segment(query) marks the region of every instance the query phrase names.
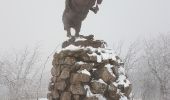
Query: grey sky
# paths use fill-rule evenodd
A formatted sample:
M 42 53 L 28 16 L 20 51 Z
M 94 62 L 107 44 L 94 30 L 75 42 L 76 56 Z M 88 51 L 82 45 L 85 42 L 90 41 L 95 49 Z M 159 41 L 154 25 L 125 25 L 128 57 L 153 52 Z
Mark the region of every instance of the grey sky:
M 64 4 L 65 0 L 0 0 L 0 47 L 1 51 L 5 51 L 11 48 L 21 48 L 27 45 L 34 45 L 38 43 L 42 45 L 44 50 L 48 52 L 52 51 L 58 43 L 66 39 L 66 33 L 63 29 L 63 25 L 61 19 L 64 8 Z M 95 34 L 96 38 L 103 39 L 110 43 L 122 40 L 129 42 L 141 37 L 147 36 L 151 36 L 158 33 L 166 33 L 170 32 L 170 0 L 103 0 L 103 4 L 100 7 L 100 12 L 96 15 L 91 12 L 83 23 L 82 29 L 81 33 L 86 34 Z

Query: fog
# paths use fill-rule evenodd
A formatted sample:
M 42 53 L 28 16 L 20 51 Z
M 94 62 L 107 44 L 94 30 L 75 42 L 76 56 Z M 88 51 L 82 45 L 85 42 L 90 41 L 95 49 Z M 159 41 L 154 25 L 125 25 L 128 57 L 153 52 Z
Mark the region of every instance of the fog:
M 170 5 L 169 7 L 170 1 L 168 0 L 104 0 L 101 6 L 99 11 L 96 15 L 90 12 L 88 16 L 84 22 L 80 34 L 95 34 L 96 39 L 102 39 L 107 41 L 110 45 L 119 41 L 124 41 L 128 43 L 133 41 L 142 37 L 151 37 L 156 34 L 161 33 L 168 33 L 170 30 Z M 22 48 L 26 46 L 33 46 L 36 44 L 40 44 L 45 53 L 50 52 L 55 48 L 57 44 L 61 43 L 62 41 L 66 39 L 66 33 L 63 29 L 62 19 L 62 15 L 64 8 L 64 1 L 62 0 L 4 0 L 0 0 L 0 39 L 1 51 L 6 51 L 12 48 Z
M 47 89 L 47 84 L 49 80 L 49 71 L 46 70 L 51 68 L 52 55 L 49 60 L 47 57 L 55 50 L 56 46 L 61 45 L 62 41 L 67 40 L 66 33 L 64 30 L 62 20 L 62 16 L 65 4 L 65 0 L 0 0 L 0 63 L 0 72 L 4 70 L 3 67 L 8 66 L 11 71 L 14 71 L 9 67 L 18 66 L 18 63 L 10 66 L 4 64 L 2 61 L 7 62 L 5 59 L 13 61 L 13 57 L 18 54 L 21 60 L 24 53 L 24 49 L 26 51 L 28 50 L 24 48 L 29 48 L 28 51 L 34 51 L 34 47 L 38 47 L 38 52 L 34 53 L 41 56 L 34 61 L 41 61 L 41 64 L 37 67 L 41 68 L 40 73 L 44 66 L 44 59 L 48 59 L 45 70 L 48 74 L 44 74 L 42 82 L 43 88 Z M 120 43 L 120 41 L 123 41 L 126 50 L 123 49 L 121 53 L 128 50 L 128 46 L 137 40 L 148 39 L 155 37 L 158 37 L 153 41 L 157 41 L 151 45 L 155 46 L 162 46 L 156 44 L 160 42 L 158 34 L 164 34 L 162 39 L 169 41 L 169 35 L 164 35 L 166 34 L 170 34 L 170 0 L 103 0 L 103 2 L 100 6 L 97 14 L 90 12 L 87 17 L 83 22 L 80 34 L 88 35 L 90 34 L 94 34 L 96 39 L 100 39 L 105 40 L 108 44 L 110 48 L 113 48 L 114 44 Z M 133 77 L 130 76 L 130 79 L 135 83 L 140 83 L 138 79 L 145 73 L 151 73 L 147 64 L 148 69 L 145 69 L 144 72 L 140 72 L 140 68 L 143 68 L 143 63 L 147 59 L 137 61 L 133 66 L 139 66 L 133 70 L 129 72 Z M 158 85 L 155 90 L 155 93 L 151 98 L 159 94 L 156 90 L 159 90 L 159 82 L 160 81 L 156 80 L 151 83 L 149 82 L 144 82 L 152 86 Z M 0 95 L 4 94 L 9 91 L 4 91 L 6 88 L 1 85 L 3 78 L 0 81 L 0 88 L 3 90 L 3 94 L 0 90 Z M 148 75 L 151 77 L 145 77 L 144 80 L 155 79 L 154 75 Z M 142 89 L 139 85 L 135 86 L 134 92 Z M 149 90 L 151 91 L 153 89 L 143 88 L 142 94 Z M 126 64 L 127 68 L 131 67 L 131 59 L 127 65 Z M 34 52 L 28 52 L 28 58 Z M 160 51 L 163 55 L 162 47 L 160 47 Z M 46 96 L 46 91 L 41 95 Z M 150 39 L 147 43 L 153 42 Z M 142 47 L 146 46 L 146 44 L 142 44 Z M 156 51 L 155 55 L 160 55 Z M 134 53 L 135 57 L 139 54 Z M 170 53 L 169 52 L 169 47 L 166 52 Z M 133 74 L 136 74 L 135 79 Z M 150 59 L 146 54 L 145 56 Z M 135 60 L 138 59 L 131 57 Z M 168 69 L 166 73 L 169 73 Z M 37 85 L 37 81 L 34 83 Z M 140 96 L 140 93 L 136 94 Z M 168 43 L 167 47 L 170 45 Z M 147 100 L 149 99 L 143 97 Z M 31 59 L 27 59 L 28 61 Z

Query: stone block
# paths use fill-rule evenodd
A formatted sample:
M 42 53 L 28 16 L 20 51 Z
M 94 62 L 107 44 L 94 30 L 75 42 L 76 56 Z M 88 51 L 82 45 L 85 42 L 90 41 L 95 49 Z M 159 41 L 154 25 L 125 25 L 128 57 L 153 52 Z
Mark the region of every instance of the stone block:
M 52 93 L 52 98 L 56 100 L 59 98 L 59 94 L 57 90 L 53 90 Z
M 59 77 L 61 78 L 59 79 L 66 79 L 70 77 L 70 69 L 66 68 L 64 68 L 61 73 Z
M 60 66 L 56 67 L 52 67 L 51 71 L 51 75 L 54 76 L 59 76 L 60 74 Z
M 69 92 L 63 92 L 61 95 L 61 96 L 60 100 L 71 100 L 71 93 Z
M 63 80 L 59 81 L 58 80 L 55 84 L 55 88 L 56 90 L 60 90 L 63 91 L 66 87 L 66 82 Z
M 110 83 L 115 81 L 116 79 L 116 77 L 112 75 L 111 74 L 108 70 L 108 69 L 104 67 L 105 68 L 103 68 L 99 70 L 99 74 L 101 79 L 108 84 L 110 84 Z
M 71 77 L 70 82 L 74 84 L 75 83 L 85 82 L 85 83 L 90 81 L 90 76 L 85 74 L 79 73 L 75 73 L 71 75 Z
M 64 60 L 63 64 L 70 65 L 76 64 L 74 63 L 76 62 L 74 57 L 66 57 Z
M 90 89 L 92 93 L 97 94 L 104 94 L 105 90 L 106 92 L 107 86 L 106 84 L 94 81 L 95 82 L 91 82 L 90 85 Z
M 80 100 L 80 96 L 78 95 L 73 95 L 73 100 Z
M 77 95 L 85 95 L 86 93 L 86 92 L 83 86 L 81 85 L 83 84 L 73 84 L 70 86 L 70 90 L 72 94 Z

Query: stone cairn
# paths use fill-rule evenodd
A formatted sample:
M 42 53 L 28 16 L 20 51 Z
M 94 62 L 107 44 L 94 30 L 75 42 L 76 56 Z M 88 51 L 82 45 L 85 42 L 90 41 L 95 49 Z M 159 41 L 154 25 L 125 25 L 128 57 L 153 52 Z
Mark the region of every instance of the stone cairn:
M 81 36 L 77 38 L 72 37 L 72 38 L 64 42 L 63 42 L 61 50 L 54 54 L 54 58 L 52 63 L 53 67 L 52 66 L 51 72 L 52 76 L 51 81 L 49 84 L 49 92 L 47 96 L 49 100 L 128 100 L 131 92 L 131 85 L 127 78 L 125 74 L 125 70 L 123 66 L 123 63 L 119 57 L 115 55 L 114 54 L 112 50 L 106 48 L 106 44 L 104 41 L 100 40 L 94 40 L 94 35 L 89 35 L 91 36 Z

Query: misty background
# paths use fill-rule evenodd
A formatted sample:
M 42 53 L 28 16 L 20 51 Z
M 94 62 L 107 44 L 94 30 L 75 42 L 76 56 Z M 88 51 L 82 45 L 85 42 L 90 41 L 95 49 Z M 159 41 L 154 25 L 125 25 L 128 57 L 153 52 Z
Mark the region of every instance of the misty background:
M 67 39 L 66 34 L 63 27 L 62 19 L 62 15 L 64 8 L 65 0 L 0 0 L 0 65 L 1 71 L 9 67 L 9 69 L 14 68 L 13 72 L 16 66 L 22 66 L 17 62 L 12 62 L 16 57 L 15 55 L 20 55 L 16 58 L 21 59 L 27 53 L 27 63 L 22 67 L 24 68 L 31 62 L 31 70 L 28 72 L 33 72 L 32 74 L 28 74 L 27 77 L 36 73 L 39 73 L 35 80 L 37 80 L 33 86 L 34 87 L 38 87 L 40 77 L 42 73 L 41 73 L 45 64 L 45 69 L 43 75 L 42 81 L 43 81 L 42 87 L 46 90 L 49 80 L 51 65 L 52 55 L 48 60 L 47 58 L 55 49 L 63 41 Z M 137 53 L 129 54 L 130 55 L 135 55 L 135 57 L 129 58 L 129 62 L 127 65 L 127 70 L 131 65 L 132 67 L 131 63 L 135 61 L 135 64 L 132 66 L 140 66 L 138 67 L 129 68 L 134 70 L 129 72 L 129 79 L 133 82 L 135 91 L 139 91 L 143 85 L 135 85 L 138 84 L 139 76 L 143 75 L 144 73 L 137 74 L 141 64 L 148 66 L 148 70 L 143 72 L 149 72 L 149 66 L 142 63 L 146 62 L 148 61 L 139 61 L 139 58 L 144 57 L 144 51 L 149 50 L 149 46 L 153 45 L 157 47 L 157 41 L 161 41 L 160 36 L 169 43 L 170 26 L 170 0 L 103 0 L 103 2 L 100 6 L 99 11 L 96 15 L 91 12 L 83 22 L 80 34 L 95 34 L 96 39 L 100 39 L 104 40 L 108 43 L 109 47 L 115 50 L 122 59 L 127 58 L 129 48 L 137 52 L 137 51 L 141 50 L 141 52 L 136 54 Z M 148 77 L 152 80 L 155 79 L 155 81 L 148 83 L 155 83 L 157 93 L 156 91 L 152 96 L 156 95 L 159 97 L 160 93 L 159 88 L 159 81 L 157 81 L 153 73 L 153 77 Z M 1 86 L 0 95 L 5 95 L 9 93 L 7 86 L 4 87 L 4 77 L 0 79 L 3 81 Z M 144 92 L 140 91 L 136 96 L 136 98 L 142 98 L 142 100 L 157 100 L 153 98 L 148 99 L 146 95 L 142 94 Z M 30 60 L 36 53 L 34 60 L 34 65 Z M 44 92 L 41 96 L 46 98 L 46 91 Z M 144 47 L 149 43 L 151 44 L 144 49 Z M 142 82 L 148 79 L 148 78 L 143 78 Z M 13 79 L 10 75 L 8 78 Z M 156 52 L 153 54 L 161 54 Z M 167 55 L 169 60 L 169 52 Z M 24 87 L 28 85 L 24 83 Z M 49 62 L 45 63 L 46 59 Z M 146 86 L 153 86 L 151 84 Z M 9 72 L 5 70 L 5 73 Z M 21 76 L 26 74 L 20 74 Z M 133 58 L 134 61 L 130 60 Z M 168 43 L 167 48 L 169 48 Z M 167 69 L 169 72 L 169 67 Z M 169 49 L 166 52 L 170 51 Z M 161 46 L 164 44 L 160 44 Z

